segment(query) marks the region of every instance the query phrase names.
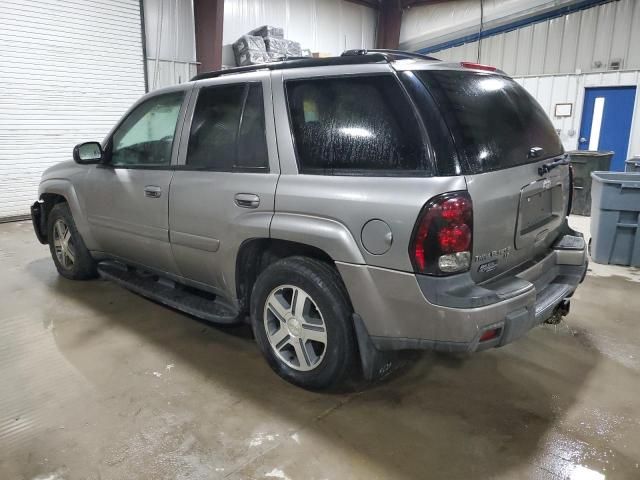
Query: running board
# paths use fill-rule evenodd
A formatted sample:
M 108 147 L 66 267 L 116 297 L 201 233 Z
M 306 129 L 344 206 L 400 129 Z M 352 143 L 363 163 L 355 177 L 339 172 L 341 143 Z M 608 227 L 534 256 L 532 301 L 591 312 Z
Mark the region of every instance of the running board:
M 98 264 L 98 271 L 103 278 L 114 281 L 129 290 L 163 304 L 199 318 L 216 323 L 225 324 L 234 324 L 240 321 L 238 314 L 228 306 L 213 298 L 207 298 L 192 292 L 187 288 L 173 282 L 165 280 L 155 275 L 129 268 L 116 262 L 107 261 Z

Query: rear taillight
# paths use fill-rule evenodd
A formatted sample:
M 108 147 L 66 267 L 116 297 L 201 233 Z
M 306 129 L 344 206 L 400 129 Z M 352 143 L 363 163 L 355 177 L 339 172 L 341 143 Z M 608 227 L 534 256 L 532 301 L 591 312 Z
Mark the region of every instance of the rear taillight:
M 424 206 L 417 220 L 412 237 L 409 252 L 415 272 L 440 276 L 467 271 L 470 266 L 472 246 L 473 226 L 473 214 L 471 198 L 467 192 L 451 192 L 434 197 Z

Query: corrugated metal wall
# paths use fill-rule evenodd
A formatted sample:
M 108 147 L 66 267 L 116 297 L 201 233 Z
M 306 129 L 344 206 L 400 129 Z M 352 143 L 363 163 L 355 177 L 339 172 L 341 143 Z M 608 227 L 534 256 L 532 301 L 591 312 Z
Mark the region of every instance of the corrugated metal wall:
M 197 73 L 193 5 L 192 0 L 144 0 L 144 4 L 148 84 L 150 90 L 180 83 L 187 81 Z
M 623 72 L 609 72 L 582 74 L 518 77 L 514 78 L 535 97 L 547 113 L 559 133 L 566 150 L 573 150 L 577 149 L 585 92 L 585 88 L 607 86 L 636 86 L 639 93 L 640 89 L 640 71 L 625 71 Z M 635 155 L 640 155 L 640 123 L 638 113 L 640 109 L 640 95 L 637 93 L 633 120 L 631 128 L 628 158 Z M 555 107 L 556 103 L 573 103 L 572 116 L 560 118 L 554 116 Z
M 400 36 L 400 48 L 410 50 L 418 50 L 458 39 L 469 34 L 477 34 L 479 30 L 481 13 L 481 0 L 455 0 L 457 1 L 438 2 L 410 7 L 403 12 Z M 569 6 L 583 0 L 482 0 L 482 10 L 485 29 L 502 26 L 510 22 L 543 13 L 549 10 L 563 6 Z
M 598 71 L 610 70 L 613 62 L 619 62 L 620 69 L 640 69 L 640 0 L 619 0 L 551 19 L 486 38 L 482 40 L 480 62 L 497 66 L 511 75 L 531 75 Z M 444 61 L 477 60 L 478 42 L 471 43 L 430 53 Z M 414 12 L 410 15 L 427 15 L 429 7 L 423 7 L 422 11 Z M 417 20 L 413 19 L 412 33 L 416 33 Z
M 334 54 L 338 54 L 346 49 L 359 48 L 374 48 L 377 12 L 371 8 L 342 0 L 225 0 L 224 11 L 223 41 L 225 45 L 223 55 L 223 64 L 230 66 L 235 65 L 231 44 L 248 31 L 261 25 L 268 24 L 284 28 L 285 37 L 300 42 L 303 48 Z
M 139 0 L 64 1 L 44 0 L 29 3 L 22 0 L 1 0 L 0 9 L 0 218 L 28 214 L 30 204 L 37 200 L 37 189 L 42 172 L 48 167 L 58 162 L 71 159 L 72 147 L 82 141 L 102 139 L 124 112 L 145 91 Z

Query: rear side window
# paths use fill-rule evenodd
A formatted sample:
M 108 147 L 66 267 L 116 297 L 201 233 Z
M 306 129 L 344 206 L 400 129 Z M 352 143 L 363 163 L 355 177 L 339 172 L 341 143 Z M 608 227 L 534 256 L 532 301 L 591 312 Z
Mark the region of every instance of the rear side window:
M 265 133 L 265 123 L 264 108 L 262 88 L 260 84 L 251 84 L 247 94 L 239 131 L 238 146 L 238 152 L 235 167 L 240 168 L 267 168 L 268 164 L 267 147 Z
M 458 71 L 414 71 L 427 87 L 435 99 L 454 138 L 464 173 L 479 173 L 512 167 L 563 154 L 563 148 L 559 138 L 546 114 L 525 89 L 512 79 L 500 75 Z M 543 148 L 543 154 L 536 158 L 528 158 L 531 147 Z
M 268 158 L 265 134 L 265 126 L 262 87 L 260 83 L 252 83 L 205 87 L 200 90 L 193 117 L 188 147 L 186 163 L 190 168 L 218 171 L 232 171 L 238 169 L 249 169 L 268 170 Z
M 430 175 L 430 169 L 425 146 L 415 114 L 400 86 L 392 75 L 378 75 L 298 80 L 287 81 L 286 86 L 289 111 L 299 166 L 301 173 L 333 175 Z

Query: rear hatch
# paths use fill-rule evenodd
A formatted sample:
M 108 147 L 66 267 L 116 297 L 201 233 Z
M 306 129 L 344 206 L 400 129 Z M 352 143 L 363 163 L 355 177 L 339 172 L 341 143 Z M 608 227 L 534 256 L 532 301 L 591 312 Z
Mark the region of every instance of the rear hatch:
M 464 175 L 473 204 L 474 220 L 471 274 L 476 282 L 485 281 L 545 254 L 560 232 L 566 213 L 570 191 L 569 168 L 565 163 L 563 147 L 547 115 L 533 98 L 515 80 L 496 72 L 484 72 L 460 68 L 452 70 L 423 70 L 414 72 L 427 88 L 435 101 L 451 134 L 457 155 L 456 171 Z

